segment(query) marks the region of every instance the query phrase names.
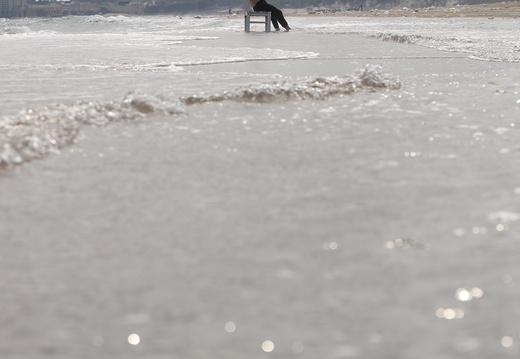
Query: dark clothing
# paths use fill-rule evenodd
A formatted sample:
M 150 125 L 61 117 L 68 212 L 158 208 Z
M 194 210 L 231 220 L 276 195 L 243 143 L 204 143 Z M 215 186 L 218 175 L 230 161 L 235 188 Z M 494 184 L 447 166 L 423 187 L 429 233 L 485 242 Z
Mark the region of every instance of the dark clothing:
M 253 10 L 256 11 L 260 11 L 271 12 L 271 20 L 273 25 L 275 29 L 279 29 L 279 22 L 284 28 L 288 29 L 289 27 L 287 22 L 285 19 L 283 14 L 281 10 L 272 5 L 267 3 L 266 0 L 261 0 L 254 6 Z

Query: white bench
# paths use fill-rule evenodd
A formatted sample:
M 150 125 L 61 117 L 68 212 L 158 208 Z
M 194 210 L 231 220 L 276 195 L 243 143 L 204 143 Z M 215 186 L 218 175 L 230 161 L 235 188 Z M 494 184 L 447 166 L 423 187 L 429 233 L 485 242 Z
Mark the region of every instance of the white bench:
M 244 0 L 244 4 L 245 26 L 245 32 L 250 32 L 250 23 L 258 23 L 265 24 L 265 31 L 270 33 L 271 29 L 271 12 L 266 12 L 254 11 L 251 6 L 249 0 Z M 251 17 L 263 17 L 263 20 L 251 20 Z

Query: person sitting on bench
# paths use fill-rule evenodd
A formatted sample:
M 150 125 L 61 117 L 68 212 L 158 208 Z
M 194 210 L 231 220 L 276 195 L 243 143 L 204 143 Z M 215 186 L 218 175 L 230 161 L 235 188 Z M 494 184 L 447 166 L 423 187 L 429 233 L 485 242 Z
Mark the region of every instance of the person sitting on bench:
M 252 6 L 254 11 L 271 12 L 271 21 L 276 31 L 280 31 L 279 24 L 280 24 L 288 31 L 291 29 L 285 19 L 283 14 L 281 10 L 272 5 L 267 3 L 266 0 L 249 0 Z

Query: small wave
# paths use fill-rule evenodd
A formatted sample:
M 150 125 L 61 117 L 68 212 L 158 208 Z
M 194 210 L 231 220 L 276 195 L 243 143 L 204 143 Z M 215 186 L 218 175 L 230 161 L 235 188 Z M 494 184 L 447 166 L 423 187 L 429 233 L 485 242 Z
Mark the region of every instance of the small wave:
M 241 88 L 234 91 L 221 93 L 216 95 L 199 95 L 181 98 L 182 102 L 188 105 L 210 102 L 219 102 L 228 100 L 239 101 L 259 102 L 263 103 L 267 102 L 291 100 L 320 99 L 325 99 L 332 96 L 344 94 L 349 94 L 361 90 L 392 89 L 397 89 L 401 87 L 401 82 L 389 74 L 383 71 L 382 66 L 376 66 L 370 65 L 352 76 L 334 77 L 322 77 L 314 79 L 301 83 L 293 83 L 287 82 L 267 84 L 253 85 Z
M 235 56 L 231 54 L 211 57 L 200 57 L 198 58 L 194 57 L 187 60 L 183 60 L 175 61 L 173 65 L 182 67 L 204 65 L 208 65 L 228 63 L 236 63 L 257 61 L 270 60 L 306 59 L 318 58 L 319 54 L 314 52 L 290 51 L 275 49 L 270 49 L 261 53 L 256 50 L 258 49 L 248 48 L 242 48 L 242 56 Z M 221 51 L 225 53 L 229 52 L 229 48 L 225 48 Z M 212 50 L 217 50 L 216 48 L 212 48 Z
M 401 87 L 400 81 L 384 71 L 380 66 L 369 65 L 354 75 L 341 77 L 323 77 L 295 83 L 287 82 L 246 86 L 235 90 L 214 95 L 199 95 L 179 98 L 167 95 L 158 95 L 136 92 L 129 93 L 120 101 L 98 102 L 78 102 L 71 105 L 62 104 L 37 110 L 24 110 L 17 116 L 0 118 L 0 168 L 19 164 L 54 153 L 59 153 L 60 149 L 73 143 L 77 138 L 81 125 L 104 126 L 112 122 L 131 121 L 156 113 L 175 114 L 184 113 L 187 106 L 211 102 L 230 101 L 255 102 L 262 103 L 289 100 L 324 99 L 335 95 L 350 94 L 360 90 L 373 91 L 384 89 L 397 89 Z
M 0 36 L 3 35 L 12 35 L 23 34 L 32 32 L 28 27 L 24 26 L 10 26 L 8 27 L 0 28 Z
M 421 37 L 419 36 L 409 35 L 405 35 L 386 33 L 380 33 L 371 37 L 384 41 L 391 41 L 401 43 L 407 43 L 412 44 L 416 42 L 416 38 Z
M 369 35 L 370 37 L 384 41 L 391 41 L 399 43 L 413 44 L 443 51 L 458 52 L 469 54 L 470 58 L 485 61 L 508 62 L 520 62 L 520 56 L 517 49 L 518 45 L 515 45 L 506 39 L 488 39 L 480 37 L 477 38 L 440 36 L 433 37 L 422 35 L 409 35 L 385 32 Z
M 73 143 L 77 136 L 81 123 L 96 126 L 103 126 L 111 122 L 129 121 L 141 118 L 147 114 L 157 112 L 172 114 L 182 112 L 182 106 L 177 102 L 172 102 L 157 96 L 139 93 L 128 93 L 121 102 L 79 102 L 72 105 L 58 105 L 54 107 L 48 107 L 38 110 L 24 110 L 16 117 L 10 117 L 0 120 L 0 166 L 6 166 L 19 164 L 54 153 L 59 153 L 60 149 Z
M 100 15 L 90 15 L 92 16 L 81 17 L 80 19 L 80 23 L 88 24 L 111 23 L 119 23 L 134 22 L 139 21 L 132 17 L 128 17 L 123 15 L 106 15 L 108 16 Z

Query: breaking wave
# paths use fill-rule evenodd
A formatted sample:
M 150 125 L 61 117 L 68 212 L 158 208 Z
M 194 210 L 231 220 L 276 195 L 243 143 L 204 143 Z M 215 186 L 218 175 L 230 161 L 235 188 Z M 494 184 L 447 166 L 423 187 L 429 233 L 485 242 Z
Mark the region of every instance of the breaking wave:
M 26 26 L 10 26 L 6 27 L 0 28 L 0 36 L 5 35 L 12 35 L 23 34 L 33 32 Z
M 349 94 L 359 90 L 394 89 L 400 88 L 401 82 L 382 70 L 381 66 L 368 66 L 353 76 L 336 77 L 323 77 L 317 78 L 301 83 L 295 83 L 285 82 L 268 84 L 252 85 L 245 87 L 239 88 L 233 91 L 214 95 L 197 95 L 189 97 L 181 98 L 182 102 L 188 105 L 210 102 L 219 102 L 228 100 L 239 101 L 258 102 L 263 103 L 268 102 L 290 100 L 323 99 L 336 95 Z
M 33 159 L 42 157 L 48 154 L 59 153 L 60 149 L 75 142 L 81 124 L 97 126 L 104 126 L 111 122 L 132 121 L 143 117 L 147 114 L 160 112 L 169 114 L 182 113 L 182 106 L 177 102 L 172 102 L 154 95 L 135 93 L 128 93 L 121 102 L 79 102 L 72 105 L 58 105 L 54 107 L 46 107 L 38 111 L 30 110 L 24 110 L 16 117 L 10 117 L 0 120 L 0 166 L 5 166 L 23 163 Z
M 121 23 L 134 22 L 138 22 L 141 20 L 132 17 L 128 17 L 123 15 L 112 15 L 108 16 L 100 15 L 92 15 L 90 16 L 80 17 L 78 22 L 81 23 L 89 24 L 108 23 Z
M 405 35 L 386 33 L 380 33 L 376 35 L 371 36 L 373 37 L 380 40 L 385 41 L 391 41 L 401 43 L 405 43 L 412 44 L 418 42 L 419 39 L 421 39 L 421 36 L 415 35 Z
M 332 96 L 350 94 L 359 91 L 393 90 L 401 87 L 401 82 L 382 70 L 381 66 L 368 66 L 352 76 L 334 77 L 322 77 L 305 81 L 292 83 L 287 81 L 279 83 L 252 85 L 213 95 L 198 95 L 180 98 L 166 95 L 157 95 L 135 92 L 129 93 L 120 101 L 98 102 L 79 102 L 72 104 L 62 104 L 37 110 L 24 110 L 17 116 L 0 118 L 0 168 L 19 164 L 54 153 L 59 153 L 60 149 L 73 143 L 77 138 L 81 125 L 104 126 L 112 122 L 133 121 L 154 113 L 177 114 L 186 112 L 187 106 L 211 102 L 232 101 L 261 103 L 291 100 L 322 100 Z
M 358 35 L 385 41 L 389 41 L 406 44 L 412 44 L 442 51 L 465 54 L 474 59 L 499 62 L 520 62 L 520 42 L 516 25 L 510 26 L 509 23 L 516 20 L 486 22 L 479 19 L 461 18 L 457 20 L 431 19 L 410 19 L 405 21 L 391 18 L 377 19 L 373 18 L 367 19 L 351 19 L 347 22 L 343 21 L 332 21 L 328 24 L 311 24 L 305 27 L 305 31 L 313 33 L 344 35 Z
M 459 52 L 468 54 L 472 58 L 485 61 L 508 62 L 520 62 L 520 54 L 518 50 L 520 43 L 513 44 L 512 42 L 503 39 L 487 38 L 477 37 L 479 38 L 451 37 L 443 37 L 441 36 L 433 37 L 421 35 L 408 35 L 384 32 L 375 34 L 368 36 L 383 41 L 389 41 L 401 43 L 412 44 L 449 52 Z

